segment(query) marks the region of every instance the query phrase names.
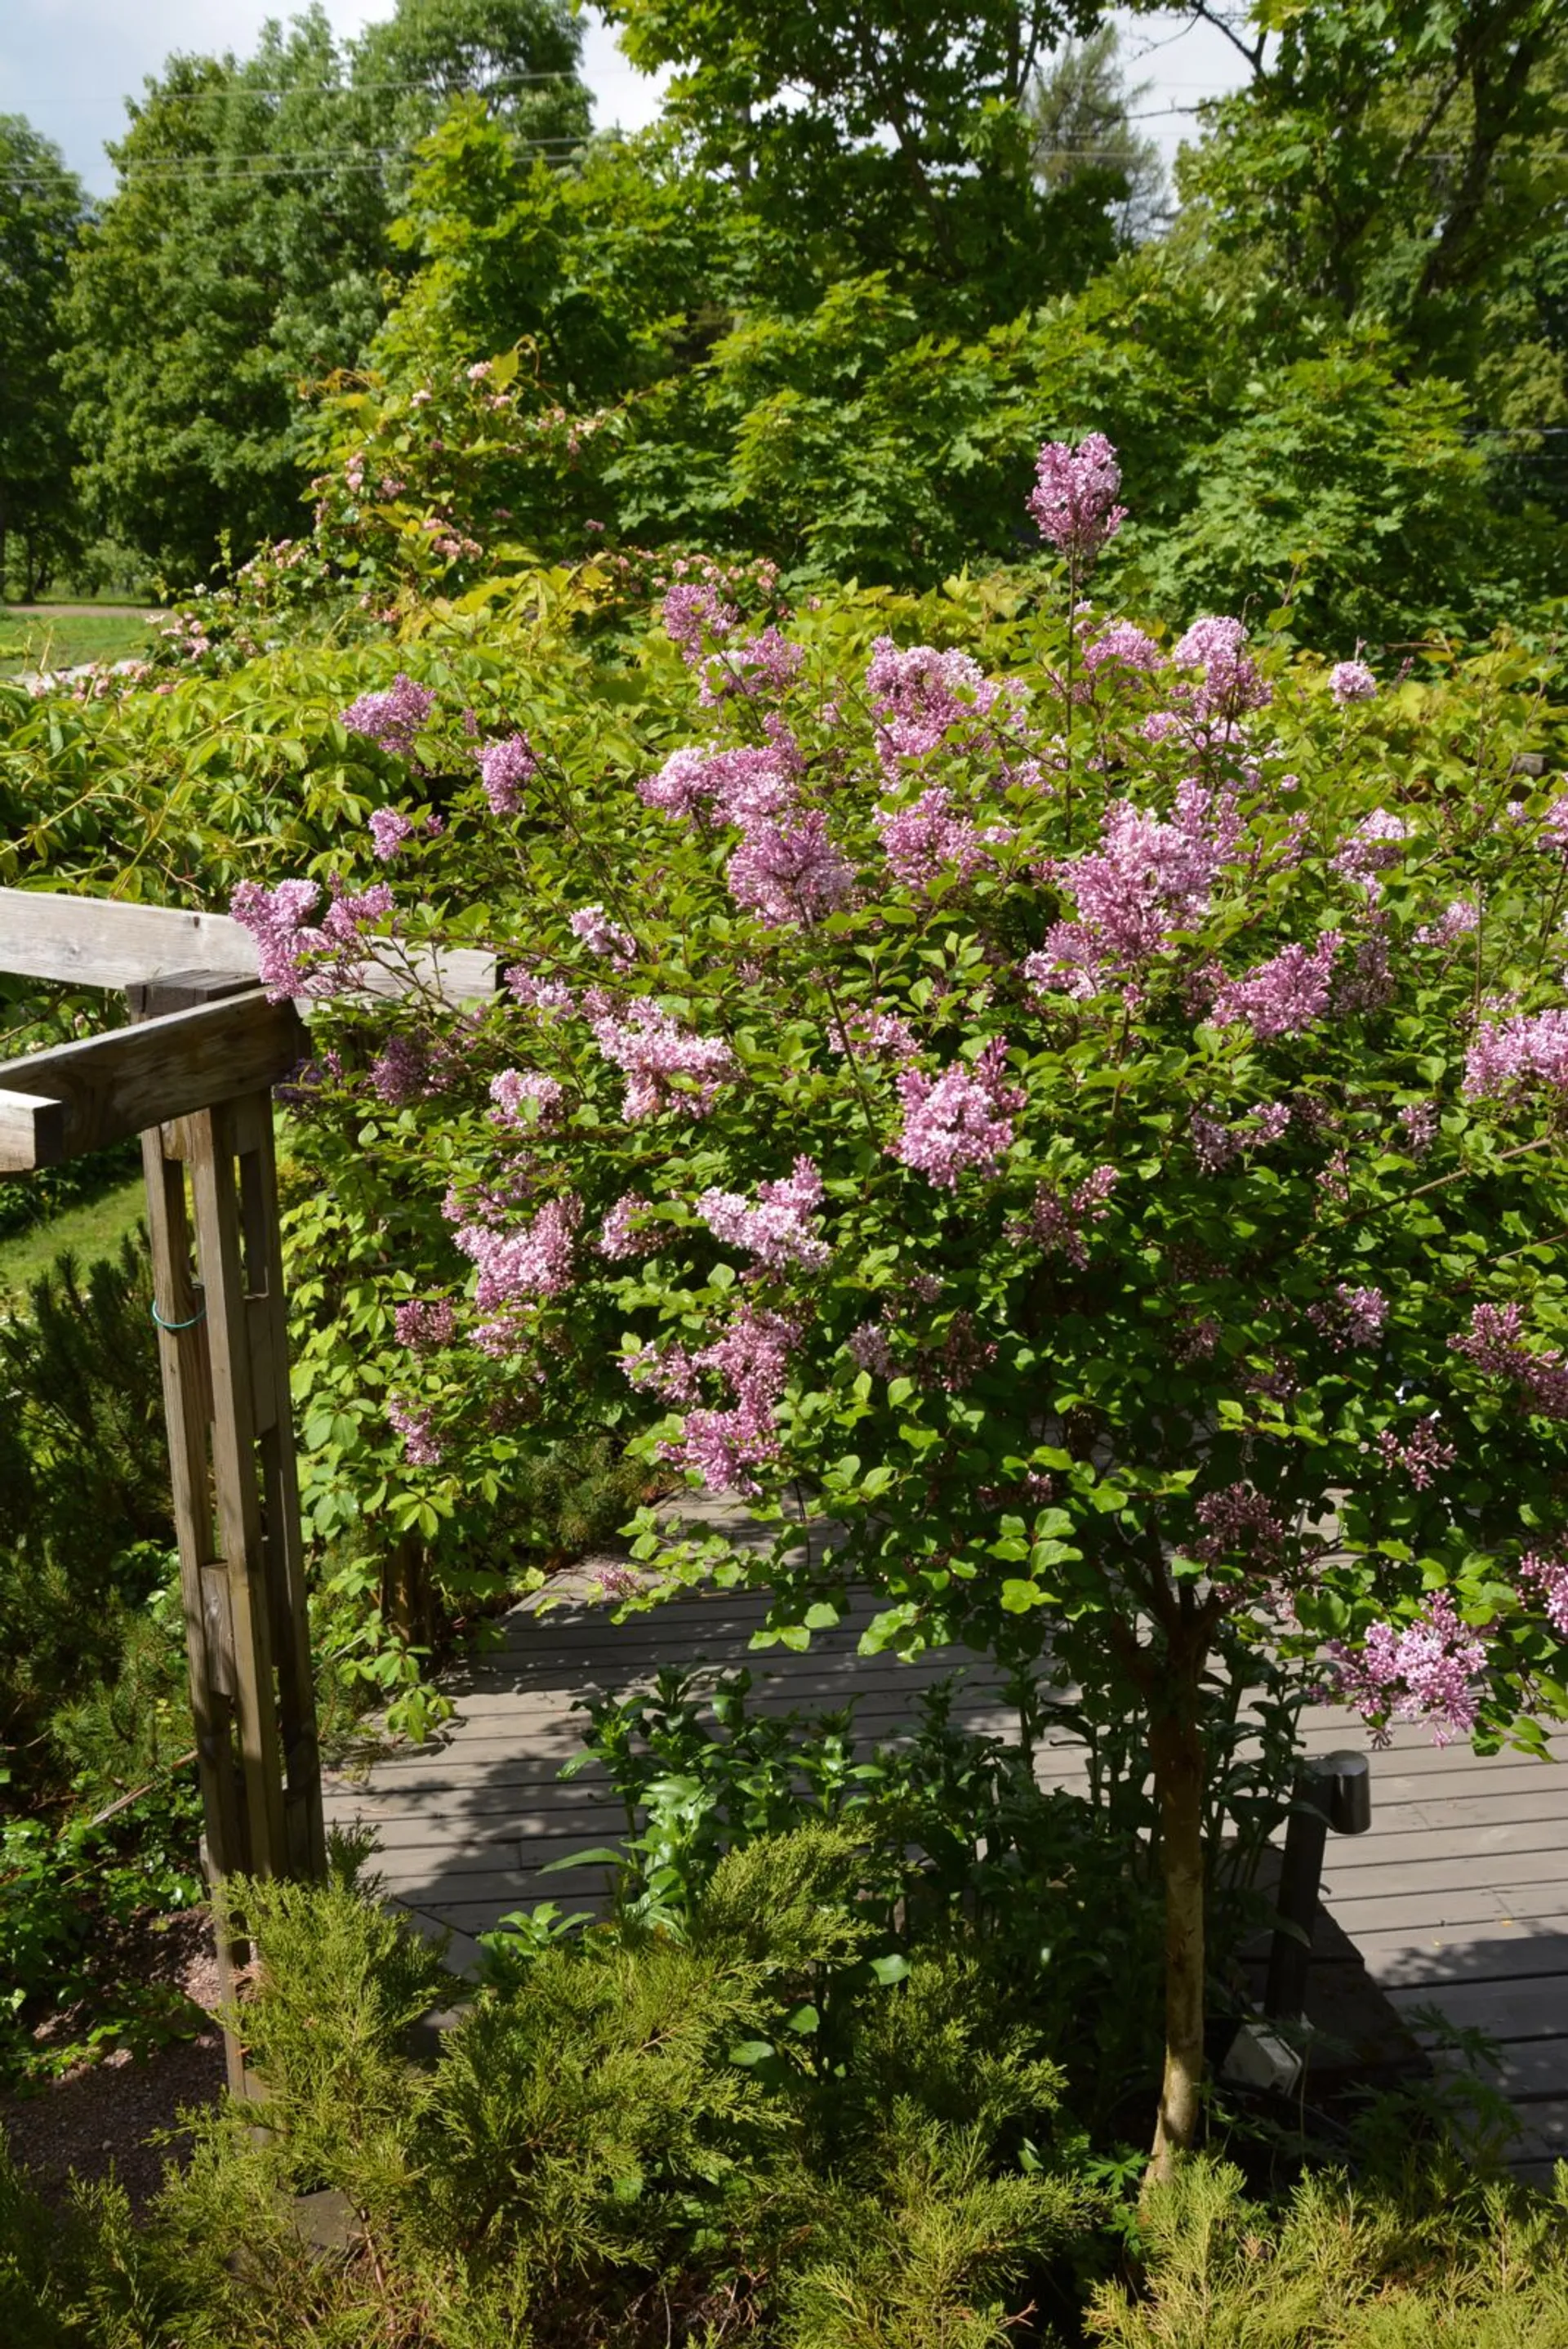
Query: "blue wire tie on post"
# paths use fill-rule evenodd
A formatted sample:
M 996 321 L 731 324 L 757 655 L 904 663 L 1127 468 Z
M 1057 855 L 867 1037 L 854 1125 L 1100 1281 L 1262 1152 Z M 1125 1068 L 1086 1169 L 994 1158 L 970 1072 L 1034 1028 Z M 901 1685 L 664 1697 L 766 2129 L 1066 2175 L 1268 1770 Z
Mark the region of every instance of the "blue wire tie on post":
M 192 1328 L 204 1319 L 207 1308 L 204 1300 L 196 1313 L 187 1319 L 177 1321 L 166 1320 L 160 1312 L 155 1299 L 150 1306 L 151 1319 L 160 1330 L 170 1333 L 177 1333 Z

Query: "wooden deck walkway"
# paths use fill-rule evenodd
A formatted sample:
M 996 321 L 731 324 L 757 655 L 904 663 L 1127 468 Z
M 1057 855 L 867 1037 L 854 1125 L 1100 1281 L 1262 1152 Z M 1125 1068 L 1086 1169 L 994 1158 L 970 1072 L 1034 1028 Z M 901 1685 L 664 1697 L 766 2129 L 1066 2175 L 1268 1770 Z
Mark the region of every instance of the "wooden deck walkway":
M 591 1566 L 509 1613 L 498 1648 L 447 1678 L 458 1711 L 438 1744 L 387 1754 L 358 1779 L 338 1773 L 327 1785 L 328 1826 L 361 1821 L 375 1831 L 386 1893 L 428 1930 L 451 1932 L 450 1962 L 461 1971 L 476 1954 L 473 1939 L 509 1911 L 548 1898 L 569 1909 L 597 1905 L 605 1889 L 602 1868 L 541 1876 L 547 1861 L 617 1839 L 625 1819 L 601 1776 L 592 1772 L 563 1785 L 557 1773 L 581 1744 L 573 1702 L 592 1688 L 623 1694 L 666 1664 L 751 1669 L 757 1710 L 825 1709 L 855 1699 L 860 1736 L 872 1743 L 911 1720 L 922 1689 L 954 1671 L 960 1677 L 956 1718 L 1006 1733 L 992 1669 L 963 1650 L 911 1665 L 855 1653 L 861 1623 L 853 1618 L 799 1653 L 748 1645 L 763 1610 L 757 1598 L 710 1592 L 687 1598 L 619 1627 L 610 1621 Z M 1568 2158 L 1568 1769 L 1509 1754 L 1481 1760 L 1467 1747 L 1435 1749 L 1422 1730 L 1399 1728 L 1390 1750 L 1374 1757 L 1374 1826 L 1365 1837 L 1330 1837 L 1323 1899 L 1393 2002 L 1405 2009 L 1434 2004 L 1456 2025 L 1479 2027 L 1501 2045 L 1503 2085 L 1521 2120 L 1513 2160 L 1522 2174 L 1546 2180 L 1554 2158 Z M 1355 1717 L 1324 1708 L 1308 1717 L 1306 1744 L 1315 1753 L 1365 1743 Z M 1069 1785 L 1082 1778 L 1081 1751 L 1066 1739 L 1043 1758 L 1042 1780 Z

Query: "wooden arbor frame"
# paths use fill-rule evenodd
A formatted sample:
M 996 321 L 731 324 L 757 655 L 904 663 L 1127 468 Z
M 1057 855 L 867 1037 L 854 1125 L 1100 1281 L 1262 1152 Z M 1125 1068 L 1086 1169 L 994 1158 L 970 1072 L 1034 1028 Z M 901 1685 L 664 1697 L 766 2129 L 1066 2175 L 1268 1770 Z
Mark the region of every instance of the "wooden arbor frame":
M 254 941 L 226 916 L 0 889 L 0 972 L 128 994 L 134 1024 L 0 1066 L 0 1174 L 23 1174 L 140 1134 L 204 1832 L 202 1861 L 211 1888 L 233 1871 L 316 1879 L 325 1870 L 322 1794 L 307 1623 L 273 1150 L 272 1088 L 298 1066 L 308 1039 L 293 1003 L 270 1001 L 257 983 Z M 428 955 L 406 972 L 373 972 L 376 992 L 423 985 L 452 1000 L 494 991 L 494 958 L 469 952 Z M 219 1970 L 226 1998 L 242 1950 L 220 1943 Z M 231 2086 L 245 2091 L 242 2051 L 228 2041 Z

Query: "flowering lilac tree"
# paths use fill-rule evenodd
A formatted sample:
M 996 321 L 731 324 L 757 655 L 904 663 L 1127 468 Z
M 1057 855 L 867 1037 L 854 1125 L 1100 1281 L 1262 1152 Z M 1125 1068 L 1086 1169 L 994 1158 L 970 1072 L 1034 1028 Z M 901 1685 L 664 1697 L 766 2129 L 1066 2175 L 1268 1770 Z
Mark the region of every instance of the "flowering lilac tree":
M 1489 747 L 1464 771 L 1397 747 L 1392 698 L 1359 661 L 1269 675 L 1234 618 L 1201 618 L 1171 647 L 1083 601 L 1094 556 L 1119 521 L 1112 451 L 1047 450 L 1033 509 L 1070 571 L 1067 618 L 1041 618 L 1013 675 L 989 677 L 960 647 L 842 646 L 810 624 L 754 638 L 721 596 L 677 594 L 666 617 L 690 681 L 688 728 L 621 783 L 588 743 L 552 743 L 530 708 L 420 712 L 470 778 L 434 832 L 413 765 L 404 821 L 345 847 L 373 885 L 241 891 L 271 985 L 317 999 L 313 1116 L 392 1192 L 439 1203 L 448 1237 L 385 1276 L 409 1351 L 390 1410 L 414 1465 L 457 1463 L 497 1423 L 546 1433 L 591 1412 L 668 1472 L 745 1498 L 778 1529 L 770 1557 L 718 1562 L 769 1586 L 772 1629 L 797 1642 L 836 1617 L 855 1577 L 881 1599 L 867 1644 L 909 1651 L 961 1640 L 1026 1666 L 1045 1653 L 1141 1724 L 1156 1795 L 1167 1922 L 1166 2052 L 1155 2158 L 1192 2140 L 1202 2082 L 1209 1670 L 1226 1643 L 1266 1643 L 1383 1725 L 1540 1744 L 1539 1717 L 1568 1708 L 1568 1300 L 1558 1254 L 1567 1227 L 1568 1014 L 1561 979 L 1568 808 Z M 504 999 L 455 1019 L 408 997 L 368 1010 L 352 994 L 362 959 L 472 899 L 509 954 Z M 843 1530 L 835 1548 L 800 1537 L 828 1518 Z

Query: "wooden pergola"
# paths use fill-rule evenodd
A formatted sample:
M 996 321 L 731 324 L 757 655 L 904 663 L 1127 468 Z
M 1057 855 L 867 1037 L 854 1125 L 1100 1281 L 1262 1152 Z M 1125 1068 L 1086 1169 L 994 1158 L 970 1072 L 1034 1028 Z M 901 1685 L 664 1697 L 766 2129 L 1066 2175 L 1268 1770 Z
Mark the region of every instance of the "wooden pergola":
M 141 1140 L 160 1351 L 203 1821 L 203 1868 L 211 1889 L 232 1872 L 317 1879 L 325 1868 L 321 1776 L 309 1644 L 276 1189 L 272 1092 L 304 1058 L 308 1036 L 293 1003 L 271 1001 L 259 985 L 253 937 L 228 917 L 119 902 L 0 889 L 0 973 L 127 995 L 132 1024 L 0 1066 L 0 1174 L 23 1175 L 139 1134 Z M 494 992 L 496 961 L 481 952 L 432 951 L 367 974 L 366 991 L 394 993 L 418 985 L 453 1001 Z M 220 1936 L 219 1969 L 226 2001 L 243 1950 Z M 230 2085 L 246 2091 L 242 2050 L 228 2039 Z

